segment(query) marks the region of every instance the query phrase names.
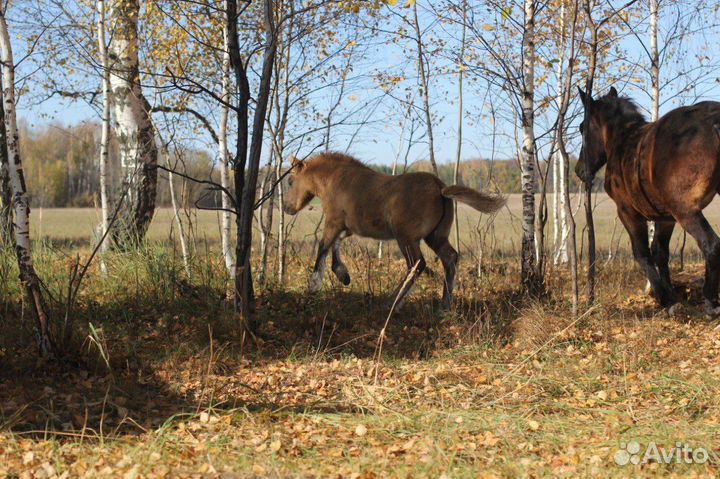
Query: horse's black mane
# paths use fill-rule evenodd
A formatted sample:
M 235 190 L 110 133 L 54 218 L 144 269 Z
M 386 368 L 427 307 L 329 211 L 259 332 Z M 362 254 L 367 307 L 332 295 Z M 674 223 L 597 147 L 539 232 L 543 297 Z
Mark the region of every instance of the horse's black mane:
M 624 123 L 645 123 L 646 119 L 634 101 L 627 97 L 615 96 L 607 93 L 605 96 L 599 98 L 596 102 L 605 114 L 611 120 L 620 121 Z

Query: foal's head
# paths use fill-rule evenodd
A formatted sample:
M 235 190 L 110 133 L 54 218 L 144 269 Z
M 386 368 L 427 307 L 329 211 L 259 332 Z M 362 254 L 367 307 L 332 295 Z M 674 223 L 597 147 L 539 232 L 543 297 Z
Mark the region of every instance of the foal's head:
M 609 93 L 595 100 L 591 95 L 578 89 L 584 108 L 583 120 L 580 126 L 580 132 L 582 136 L 582 146 L 575 170 L 577 176 L 586 182 L 591 181 L 594 176 L 608 161 L 609 132 L 626 131 L 629 126 L 646 122 L 632 101 L 623 97 L 619 97 L 616 89 L 612 86 Z
M 314 189 L 314 184 L 307 170 L 307 166 L 303 160 L 299 160 L 292 156 L 291 161 L 292 169 L 288 179 L 289 188 L 285 195 L 283 207 L 285 213 L 293 215 L 304 208 L 315 196 Z

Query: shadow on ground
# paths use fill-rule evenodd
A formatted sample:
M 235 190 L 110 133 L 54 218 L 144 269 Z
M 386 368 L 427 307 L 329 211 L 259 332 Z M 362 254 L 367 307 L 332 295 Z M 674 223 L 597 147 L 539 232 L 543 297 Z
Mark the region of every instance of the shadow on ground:
M 112 302 L 81 301 L 75 312 L 75 350 L 80 352 L 66 361 L 37 361 L 31 331 L 19 305 L 4 305 L 5 317 L 0 322 L 0 430 L 41 439 L 48 433 L 71 440 L 136 434 L 155 429 L 186 414 L 194 414 L 217 398 L 227 397 L 219 407 L 230 408 L 243 407 L 250 411 L 283 411 L 356 412 L 356 406 L 346 401 L 335 401 L 333 396 L 311 399 L 313 386 L 302 384 L 303 392 L 288 400 L 280 386 L 270 392 L 262 377 L 268 371 L 289 360 L 316 359 L 320 362 L 351 356 L 370 364 L 377 353 L 379 332 L 385 324 L 390 296 L 331 287 L 315 295 L 269 286 L 258 292 L 259 339 L 243 338 L 231 304 L 219 291 L 180 283 L 170 290 L 141 292 L 136 296 Z M 389 319 L 382 352 L 385 360 L 428 358 L 460 343 L 490 341 L 494 344 L 513 341 L 511 324 L 524 300 L 510 283 L 494 287 L 464 275 L 452 312 L 440 311 L 438 282 L 430 278 L 422 280 L 408 304 Z M 701 268 L 676 275 L 677 293 L 692 304 L 700 303 Z M 630 307 L 640 314 L 656 314 L 657 308 L 645 299 Z M 89 322 L 101 332 L 94 342 L 89 339 Z M 303 377 L 293 379 L 300 385 Z

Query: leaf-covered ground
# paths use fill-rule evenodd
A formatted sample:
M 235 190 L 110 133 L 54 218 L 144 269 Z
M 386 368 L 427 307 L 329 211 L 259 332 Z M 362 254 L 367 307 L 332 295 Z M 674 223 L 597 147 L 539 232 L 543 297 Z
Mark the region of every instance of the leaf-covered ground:
M 703 268 L 695 264 L 675 276 L 678 294 L 687 304 L 676 317 L 666 317 L 641 290 L 644 280 L 623 258 L 600 269 L 598 305 L 574 317 L 570 313 L 566 272 L 549 271 L 549 297 L 533 302 L 516 293 L 514 263 L 498 262 L 479 279 L 468 264 L 463 267 L 454 311 L 438 312 L 439 278 L 423 277 L 410 303 L 391 320 L 379 355 L 378 340 L 389 292 L 402 275 L 401 259 L 375 261 L 362 256 L 348 262 L 356 278 L 348 291 L 329 279 L 320 295 L 305 296 L 306 269 L 296 265 L 285 288 L 270 285 L 260 291 L 261 336 L 241 339 L 223 289 L 213 279 L 219 264 L 197 272 L 192 283 L 182 279 L 181 268 L 164 263 L 124 259 L 126 271 L 105 279 L 93 275 L 76 309 L 78 355 L 62 363 L 38 361 L 28 346 L 33 341 L 18 298 L 4 303 L 0 356 L 0 477 L 541 477 L 716 476 L 719 460 L 711 453 L 720 453 L 720 322 L 699 312 Z M 634 440 L 644 449 L 651 443 L 668 450 L 678 443 L 711 452 L 705 464 L 672 463 L 617 466 L 616 454 Z M 63 258 L 47 258 L 44 267 L 62 269 Z

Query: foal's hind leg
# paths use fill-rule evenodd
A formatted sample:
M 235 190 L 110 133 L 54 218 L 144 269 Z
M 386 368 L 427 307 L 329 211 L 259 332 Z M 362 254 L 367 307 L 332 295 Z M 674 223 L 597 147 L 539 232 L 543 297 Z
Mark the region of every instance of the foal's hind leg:
M 672 291 L 672 285 L 669 267 L 669 246 L 674 227 L 675 227 L 675 221 L 669 221 L 665 222 L 656 222 L 655 234 L 651 246 L 651 251 L 661 279 L 669 290 Z
M 406 261 L 409 273 L 418 261 L 419 263 L 416 271 L 407 284 L 405 284 L 406 277 L 403 282 L 396 291 L 394 296 L 398 295 L 396 309 L 400 309 L 404 303 L 407 297 L 411 292 L 416 278 L 426 269 L 426 263 L 421 251 L 419 241 L 415 240 L 408 240 L 397 238 L 398 245 Z M 393 297 L 392 301 L 396 300 Z M 391 301 L 390 306 L 393 306 Z M 402 288 L 404 284 L 406 287 Z
M 338 279 L 343 284 L 346 286 L 350 284 L 351 280 L 347 268 L 340 258 L 340 246 L 341 238 L 337 238 L 333 244 L 332 249 L 332 270 Z
M 718 302 L 718 284 L 720 277 L 720 240 L 702 213 L 698 212 L 678 219 L 683 228 L 694 237 L 705 258 L 705 279 L 703 291 L 705 299 L 705 307 L 707 312 L 711 314 L 716 314 L 720 313 L 720 308 Z
M 634 258 L 643 270 L 651 285 L 653 295 L 661 307 L 669 307 L 674 301 L 672 295 L 672 290 L 667 287 L 661 278 L 652 259 L 648 240 L 647 225 L 645 219 L 633 212 L 625 209 L 618 208 L 618 214 L 622 222 L 630 236 Z
M 455 283 L 456 269 L 458 258 L 457 251 L 451 245 L 447 237 L 438 237 L 433 234 L 425 238 L 426 243 L 430 246 L 440 259 L 443 265 L 445 273 L 443 293 L 443 307 L 448 310 L 451 305 L 452 295 Z

